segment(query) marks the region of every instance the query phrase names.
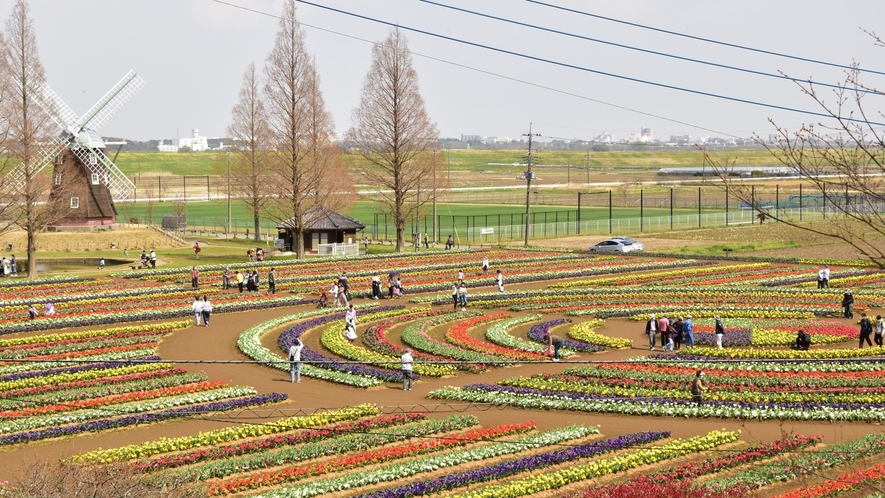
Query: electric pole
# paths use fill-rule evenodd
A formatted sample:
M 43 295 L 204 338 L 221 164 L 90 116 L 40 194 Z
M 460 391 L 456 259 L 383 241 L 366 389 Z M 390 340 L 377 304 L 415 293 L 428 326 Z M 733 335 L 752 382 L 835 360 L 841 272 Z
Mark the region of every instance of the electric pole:
M 521 136 L 528 136 L 527 170 L 524 175 L 527 183 L 526 198 L 525 231 L 525 238 L 524 245 L 529 247 L 530 212 L 530 205 L 531 183 L 534 176 L 532 169 L 533 160 L 532 153 L 532 142 L 533 136 L 540 136 L 540 134 L 532 134 L 532 125 L 530 122 L 530 128 L 528 133 Z

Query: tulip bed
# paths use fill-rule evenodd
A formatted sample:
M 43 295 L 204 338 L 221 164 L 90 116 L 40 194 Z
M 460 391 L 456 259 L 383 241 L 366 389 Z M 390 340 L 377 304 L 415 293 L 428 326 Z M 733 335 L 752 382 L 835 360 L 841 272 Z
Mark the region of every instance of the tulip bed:
M 4 340 L 0 340 L 3 359 L 14 360 L 0 363 L 0 444 L 11 444 L 183 417 L 199 412 L 224 410 L 285 399 L 284 395 L 275 394 L 258 396 L 254 389 L 246 387 L 230 387 L 220 381 L 211 381 L 203 374 L 191 374 L 170 364 L 157 362 L 153 352 L 160 339 L 171 332 L 189 326 L 189 321 L 179 321 L 149 325 L 122 327 L 93 331 L 61 333 Z
M 447 387 L 429 392 L 431 398 L 510 405 L 523 408 L 572 410 L 622 414 L 757 419 L 831 420 L 856 420 L 885 421 L 885 382 L 880 375 L 869 375 L 881 369 L 877 363 L 859 362 L 852 371 L 845 371 L 841 364 L 811 363 L 797 364 L 794 369 L 772 372 L 778 368 L 777 364 L 771 365 L 768 371 L 747 369 L 731 364 L 692 365 L 661 360 L 653 362 L 637 361 L 568 368 L 561 374 L 548 374 L 504 379 L 496 384 L 474 384 L 463 387 Z M 688 387 L 697 368 L 704 368 L 708 390 L 704 404 L 693 403 Z M 748 384 L 755 387 L 751 390 L 744 389 Z

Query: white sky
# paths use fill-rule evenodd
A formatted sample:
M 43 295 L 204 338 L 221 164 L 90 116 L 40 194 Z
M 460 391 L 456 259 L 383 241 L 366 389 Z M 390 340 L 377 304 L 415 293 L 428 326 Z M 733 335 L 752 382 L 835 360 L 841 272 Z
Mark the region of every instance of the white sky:
M 277 19 L 209 0 L 31 0 L 30 4 L 49 85 L 78 113 L 84 112 L 130 69 L 137 71 L 148 85 L 99 131 L 104 136 L 122 136 L 136 141 L 189 135 L 194 127 L 204 136 L 224 136 L 245 68 L 251 61 L 262 67 L 277 30 Z M 803 122 L 819 122 L 819 117 L 685 93 L 538 62 L 406 31 L 412 52 L 574 94 L 568 95 L 418 56 L 413 58 L 428 111 L 445 138 L 469 134 L 518 138 L 533 123 L 533 132 L 549 137 L 589 139 L 605 130 L 620 138 L 650 125 L 656 138 L 666 139 L 672 134 L 766 136 L 774 130 L 768 119 L 793 129 Z M 863 67 L 885 72 L 885 48 L 876 48 L 860 27 L 885 34 L 883 0 L 855 0 L 846 5 L 826 0 L 681 0 L 668 2 L 649 0 L 546 0 L 553 4 L 677 32 L 833 63 L 860 62 Z M 454 11 L 415 0 L 315 0 L 320 4 L 439 34 L 587 68 L 769 104 L 818 111 L 792 82 L 699 65 L 579 40 Z M 441 3 L 612 42 L 771 73 L 783 71 L 794 77 L 837 83 L 843 79 L 843 70 L 709 44 L 564 12 L 520 0 L 438 0 Z M 371 43 L 305 26 L 309 52 L 317 58 L 323 94 L 340 133 L 349 128 L 351 111 L 358 103 L 362 81 L 370 65 Z M 384 40 L 390 27 L 299 3 L 298 16 L 302 23 L 372 41 Z M 227 0 L 234 4 L 277 16 L 281 12 L 282 0 Z M 882 110 L 884 96 L 868 96 L 869 109 Z M 592 99 L 660 116 L 652 117 L 587 100 Z M 868 75 L 866 81 L 885 89 L 884 76 Z M 7 17 L 14 2 L 0 0 L 0 16 Z M 828 101 L 835 101 L 828 89 L 822 89 Z

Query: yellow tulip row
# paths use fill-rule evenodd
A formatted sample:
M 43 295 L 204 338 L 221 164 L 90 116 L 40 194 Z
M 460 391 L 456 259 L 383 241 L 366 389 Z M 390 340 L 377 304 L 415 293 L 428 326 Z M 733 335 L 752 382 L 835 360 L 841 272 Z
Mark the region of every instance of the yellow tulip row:
M 639 466 L 653 464 L 661 461 L 712 449 L 718 446 L 739 441 L 741 431 L 727 431 L 721 430 L 684 440 L 676 439 L 663 446 L 639 449 L 614 456 L 550 472 L 543 472 L 504 484 L 487 486 L 455 496 L 459 498 L 512 498 L 530 495 L 556 489 L 578 482 L 635 468 Z
M 575 325 L 569 328 L 568 333 L 569 337 L 592 344 L 612 348 L 628 348 L 632 347 L 632 340 L 621 338 L 614 338 L 595 333 L 595 329 L 605 324 L 603 319 L 591 319 Z
M 76 372 L 69 372 L 0 382 L 0 391 L 5 391 L 49 385 L 55 385 L 63 383 L 95 379 L 112 376 L 118 376 L 169 369 L 175 366 L 171 363 L 146 363 L 142 364 Z
M 74 332 L 56 333 L 11 339 L 0 340 L 0 348 L 38 343 L 109 336 L 123 333 L 136 332 L 151 332 L 172 330 L 184 328 L 192 325 L 191 320 L 185 320 L 181 321 L 174 321 L 155 324 L 144 324 L 112 328 L 101 330 L 92 330 L 80 332 Z
M 267 423 L 220 429 L 195 435 L 175 438 L 162 438 L 158 440 L 106 450 L 101 449 L 74 456 L 70 460 L 75 463 L 102 464 L 148 457 L 170 452 L 186 450 L 201 446 L 213 445 L 253 437 L 275 434 L 297 429 L 313 428 L 345 420 L 353 420 L 366 416 L 380 414 L 380 409 L 374 404 L 363 404 L 310 415 L 293 417 Z
M 844 349 L 825 349 L 797 350 L 777 350 L 750 348 L 726 348 L 721 350 L 708 347 L 696 347 L 685 351 L 693 355 L 733 359 L 804 359 L 808 360 L 843 359 L 885 356 L 885 348 L 880 347 Z

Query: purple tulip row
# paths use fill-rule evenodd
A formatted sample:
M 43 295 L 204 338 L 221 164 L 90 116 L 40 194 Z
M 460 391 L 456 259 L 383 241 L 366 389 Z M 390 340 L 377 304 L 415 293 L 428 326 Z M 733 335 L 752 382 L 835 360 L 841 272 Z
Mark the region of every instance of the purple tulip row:
M 571 323 L 573 320 L 566 318 L 562 318 L 545 322 L 533 326 L 529 329 L 528 336 L 533 341 L 545 343 L 547 342 L 545 338 L 551 328 L 564 323 Z M 606 350 L 603 346 L 588 343 L 564 338 L 564 342 L 563 347 L 576 351 L 593 352 L 597 352 Z
M 354 363 L 343 363 L 322 354 L 304 345 L 301 354 L 302 361 L 317 367 L 360 375 L 375 377 L 385 381 L 398 382 L 402 380 L 402 374 L 397 371 L 385 369 Z M 315 318 L 301 322 L 287 329 L 280 334 L 278 342 L 281 349 L 286 353 L 295 340 L 300 337 L 306 330 L 325 324 L 337 321 L 343 323 L 345 313 L 334 314 Z M 383 312 L 403 308 L 403 305 L 372 308 L 370 312 Z M 413 378 L 417 378 L 417 374 L 413 374 Z
M 670 432 L 660 431 L 630 434 L 618 437 L 522 458 L 493 465 L 456 473 L 431 480 L 418 482 L 361 495 L 360 498 L 405 498 L 413 496 L 420 496 L 463 487 L 477 483 L 486 482 L 525 472 L 534 472 L 538 469 L 579 459 L 620 450 L 630 447 L 647 443 L 670 436 Z
M 561 399 L 642 402 L 653 404 L 663 403 L 681 405 L 694 405 L 693 400 L 686 398 L 682 399 L 660 396 L 634 397 L 591 394 L 555 390 L 539 389 L 489 384 L 471 384 L 462 389 L 478 391 L 495 392 L 522 395 L 528 395 Z M 827 402 L 823 403 L 809 402 L 761 402 L 705 401 L 703 406 L 714 406 L 748 408 L 763 410 L 773 409 L 822 410 L 826 409 L 831 411 L 867 409 L 877 411 L 885 410 L 885 404 L 879 403 L 847 403 Z
M 109 429 L 154 422 L 200 414 L 229 410 L 252 405 L 257 405 L 282 401 L 287 398 L 287 394 L 275 393 L 265 394 L 176 408 L 167 410 L 113 418 L 107 418 L 69 425 L 51 427 L 0 436 L 0 445 L 14 444 L 86 432 L 95 432 Z

